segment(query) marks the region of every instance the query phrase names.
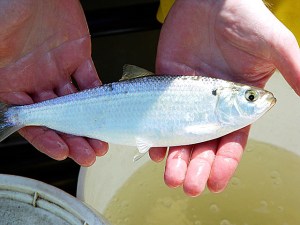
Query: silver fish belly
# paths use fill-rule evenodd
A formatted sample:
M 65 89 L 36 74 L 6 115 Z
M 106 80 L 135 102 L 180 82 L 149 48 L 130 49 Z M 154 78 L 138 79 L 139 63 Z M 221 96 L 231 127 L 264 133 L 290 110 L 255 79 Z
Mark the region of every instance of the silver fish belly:
M 198 76 L 147 76 L 104 85 L 96 88 L 65 96 L 30 105 L 9 107 L 2 104 L 0 108 L 0 141 L 21 127 L 28 126 L 44 126 L 65 133 L 93 138 L 111 143 L 132 146 L 137 146 L 141 153 L 148 151 L 150 147 L 174 146 L 192 144 L 210 140 L 220 137 L 250 124 L 260 117 L 274 105 L 275 99 L 271 93 L 265 90 L 222 80 Z

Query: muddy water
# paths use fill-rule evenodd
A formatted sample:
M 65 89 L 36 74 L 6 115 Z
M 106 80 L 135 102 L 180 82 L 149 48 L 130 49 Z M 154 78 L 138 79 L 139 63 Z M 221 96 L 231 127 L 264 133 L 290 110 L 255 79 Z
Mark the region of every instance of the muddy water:
M 240 164 L 233 178 L 225 191 L 219 194 L 213 194 L 206 190 L 202 195 L 196 198 L 191 198 L 184 195 L 181 188 L 175 189 L 170 189 L 166 187 L 163 181 L 163 175 L 164 163 L 157 164 L 150 162 L 147 163 L 128 180 L 116 194 L 106 209 L 104 214 L 113 225 L 140 225 L 144 224 L 151 225 L 272 225 L 295 225 L 300 224 L 300 157 L 294 154 L 279 148 L 259 142 L 250 141 Z

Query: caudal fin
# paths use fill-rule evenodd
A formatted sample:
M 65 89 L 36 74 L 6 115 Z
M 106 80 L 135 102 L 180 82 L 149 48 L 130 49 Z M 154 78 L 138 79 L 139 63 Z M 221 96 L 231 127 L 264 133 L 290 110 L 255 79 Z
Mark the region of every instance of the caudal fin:
M 0 142 L 2 141 L 13 133 L 20 129 L 20 127 L 15 125 L 8 121 L 9 117 L 8 119 L 9 116 L 7 112 L 9 108 L 9 106 L 5 104 L 0 102 Z

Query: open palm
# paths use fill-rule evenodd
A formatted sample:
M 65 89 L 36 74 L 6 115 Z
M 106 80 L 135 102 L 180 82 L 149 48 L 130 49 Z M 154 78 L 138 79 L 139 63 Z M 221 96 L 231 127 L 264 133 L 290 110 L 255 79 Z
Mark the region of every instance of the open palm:
M 86 21 L 81 7 L 78 0 L 67 0 L 63 1 L 55 0 L 46 1 L 26 0 L 6 0 L 0 2 L 0 74 L 1 80 L 6 82 L 0 82 L 0 100 L 10 104 L 29 104 L 78 91 L 71 80 L 75 80 L 80 90 L 90 88 L 101 84 L 94 67 L 91 57 L 91 43 Z M 57 133 L 51 130 L 40 127 L 27 127 L 20 130 L 21 134 L 39 150 L 52 157 L 60 160 L 69 156 L 78 163 L 85 166 L 91 165 L 95 160 L 95 156 L 105 154 L 108 147 L 106 143 L 94 140 Z
M 278 68 L 286 79 L 298 94 L 300 85 L 300 56 L 298 46 L 294 37 L 273 15 L 265 6 L 261 0 L 250 1 L 246 0 L 236 1 L 232 0 L 212 1 L 206 0 L 202 1 L 196 0 L 177 0 L 171 10 L 162 29 L 159 42 L 156 65 L 156 73 L 161 74 L 205 75 L 243 83 L 263 87 L 276 68 Z M 240 160 L 248 137 L 249 127 L 247 127 L 215 140 L 191 146 L 183 146 L 170 148 L 167 159 L 165 173 L 165 182 L 171 187 L 176 187 L 183 184 L 184 191 L 189 195 L 194 196 L 198 195 L 204 190 L 206 183 L 211 191 L 218 192 L 223 190 L 232 176 Z M 158 161 L 164 158 L 166 150 L 161 148 L 151 149 L 150 155 L 153 160 Z

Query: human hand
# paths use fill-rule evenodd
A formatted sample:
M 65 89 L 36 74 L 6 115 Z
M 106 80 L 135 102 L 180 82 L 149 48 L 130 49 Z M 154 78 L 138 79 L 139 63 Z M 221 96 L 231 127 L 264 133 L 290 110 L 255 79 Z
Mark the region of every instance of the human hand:
M 76 92 L 77 90 L 71 79 L 75 80 L 80 90 L 101 85 L 91 58 L 91 41 L 83 11 L 78 0 L 67 0 L 63 1 L 55 0 L 44 1 L 28 0 L 17 1 L 13 0 L 0 1 L 0 77 L 0 100 L 9 104 L 24 105 Z M 95 157 L 104 155 L 108 149 L 107 143 L 95 140 L 58 133 L 42 127 L 27 127 L 20 130 L 20 134 L 33 144 L 37 149 L 55 159 L 60 160 L 70 157 L 80 165 L 89 166 L 95 161 Z
M 244 0 L 239 1 L 229 0 L 214 1 L 206 0 L 202 1 L 196 0 L 177 0 L 171 10 L 162 28 L 158 48 L 156 67 L 156 74 L 172 74 L 203 75 L 215 77 L 256 86 L 263 87 L 277 67 L 293 89 L 300 95 L 300 57 L 298 44 L 290 31 L 281 24 L 265 6 L 261 0 L 254 0 L 250 1 Z M 233 174 L 240 160 L 248 138 L 249 126 L 215 140 L 190 146 L 171 147 L 167 157 L 164 179 L 166 184 L 171 187 L 183 186 L 185 193 L 191 196 L 196 196 L 202 193 L 206 184 L 212 192 L 220 192 L 225 188 Z M 155 148 L 150 150 L 150 157 L 155 161 L 161 161 L 165 156 L 166 148 Z

